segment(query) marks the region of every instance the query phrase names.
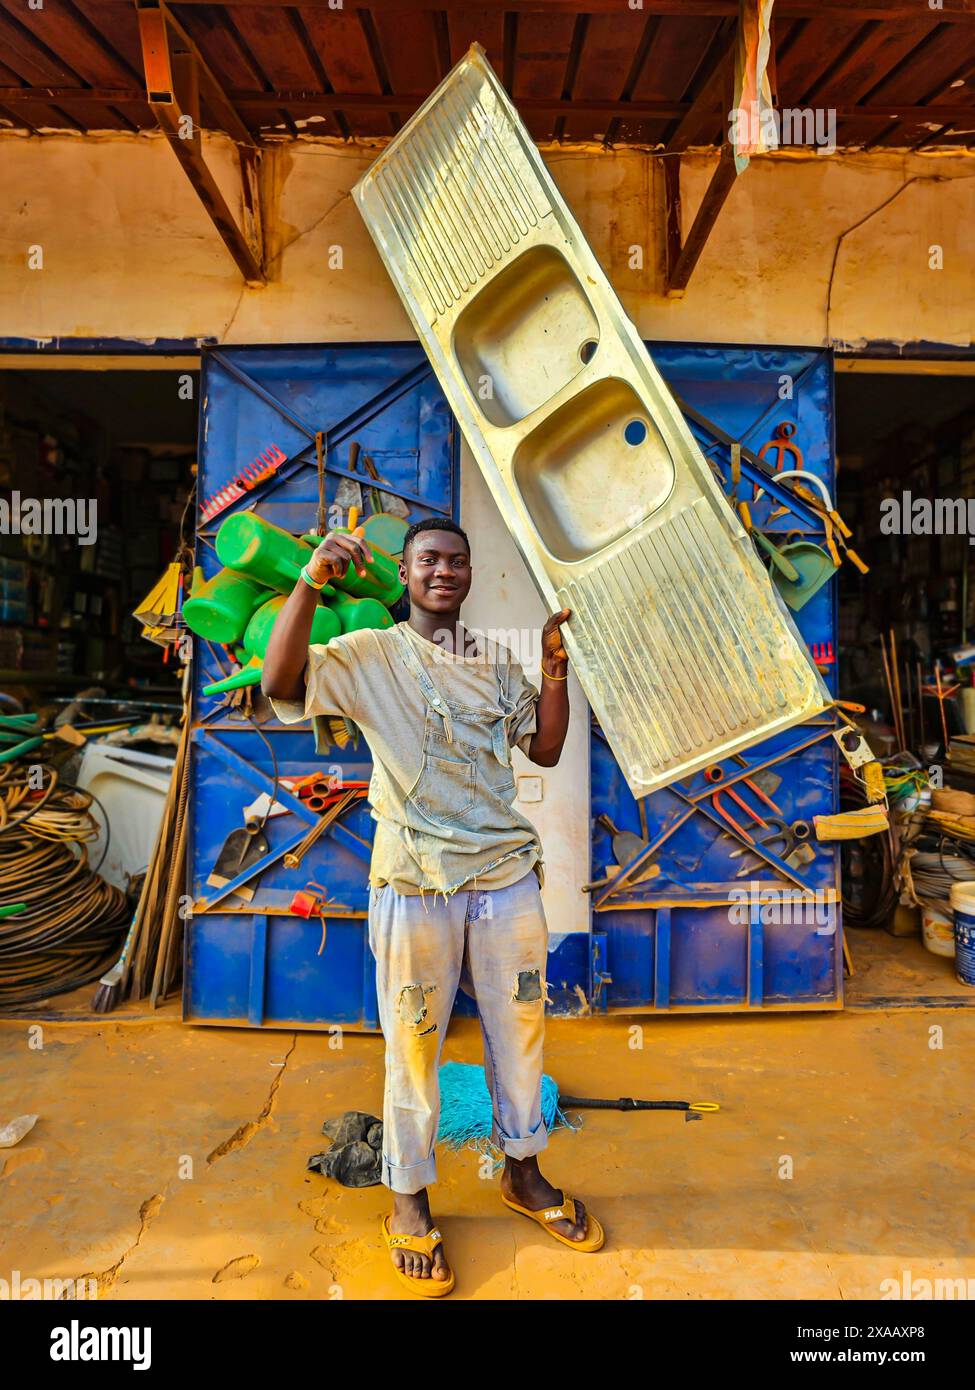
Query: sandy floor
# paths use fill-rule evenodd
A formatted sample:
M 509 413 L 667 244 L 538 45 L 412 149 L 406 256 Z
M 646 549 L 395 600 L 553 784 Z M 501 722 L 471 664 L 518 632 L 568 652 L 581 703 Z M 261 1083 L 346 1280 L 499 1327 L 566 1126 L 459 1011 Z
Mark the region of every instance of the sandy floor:
M 500 1205 L 497 1181 L 471 1152 L 443 1152 L 434 1208 L 459 1278 L 455 1298 L 541 1299 L 698 1298 L 875 1298 L 885 1279 L 975 1277 L 975 1218 L 970 1197 L 975 1170 L 971 1080 L 975 1048 L 975 1009 L 646 1020 L 636 1033 L 633 1019 L 551 1023 L 545 1065 L 567 1093 L 717 1100 L 722 1112 L 690 1122 L 676 1113 L 587 1113 L 581 1131 L 553 1134 L 543 1169 L 592 1205 L 609 1232 L 606 1247 L 597 1255 L 572 1254 Z M 43 1024 L 43 1049 L 34 1048 L 25 1022 L 0 1022 L 0 1124 L 27 1110 L 40 1115 L 36 1128 L 14 1149 L 0 1152 L 0 1278 L 97 1276 L 101 1298 L 298 1299 L 399 1297 L 377 1229 L 387 1199 L 381 1188 L 350 1192 L 305 1169 L 306 1156 L 324 1147 L 320 1122 L 347 1109 L 381 1106 L 382 1043 L 374 1036 L 346 1035 L 339 1051 L 322 1035 L 186 1028 L 169 1009 L 162 1020 Z M 452 1027 L 445 1056 L 480 1061 L 477 1025 L 463 1020 Z M 942 1028 L 941 1047 L 932 1047 L 931 1028 Z

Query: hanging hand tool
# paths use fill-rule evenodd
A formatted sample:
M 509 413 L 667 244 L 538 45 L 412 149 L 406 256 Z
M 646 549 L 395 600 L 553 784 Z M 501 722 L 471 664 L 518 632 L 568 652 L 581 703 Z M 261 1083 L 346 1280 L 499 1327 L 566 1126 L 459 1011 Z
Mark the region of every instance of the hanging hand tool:
M 596 823 L 609 832 L 612 837 L 612 850 L 616 863 L 622 866 L 627 864 L 648 848 L 647 842 L 643 840 L 633 832 L 617 829 L 608 814 L 602 814 L 597 819 Z
M 646 856 L 650 844 L 632 831 L 619 830 L 608 815 L 603 814 L 598 817 L 596 823 L 609 832 L 612 837 L 612 849 L 615 860 L 621 871 L 629 870 L 634 861 L 640 857 L 644 856 L 644 864 L 638 872 L 629 871 L 628 876 L 630 884 L 635 884 L 660 875 L 659 866 L 650 863 Z M 594 881 L 584 886 L 582 891 L 590 891 L 610 881 L 615 875 L 607 875 L 605 879 Z
M 804 466 L 803 455 L 798 445 L 792 442 L 797 432 L 795 423 L 788 421 L 782 421 L 773 428 L 772 437 L 758 451 L 759 458 L 766 462 L 773 453 L 775 473 L 783 472 L 786 464 L 792 469 L 801 470 Z
M 354 506 L 360 514 L 363 509 L 363 496 L 360 484 L 352 478 L 340 477 L 335 494 L 335 504 L 344 510 Z M 349 444 L 349 454 L 347 467 L 349 472 L 356 472 L 360 451 L 359 441 L 352 440 Z
M 717 786 L 711 797 L 712 804 L 721 816 L 741 834 L 747 836 L 747 832 L 737 823 L 722 804 L 721 798 L 726 793 L 759 827 L 767 828 L 767 822 L 745 802 L 731 786 L 723 786 L 725 774 L 722 768 L 715 764 L 705 769 L 705 781 Z M 748 779 L 742 778 L 747 783 Z
M 820 546 L 809 540 L 789 538 L 800 536 L 799 532 L 791 531 L 786 534 L 786 540 L 779 550 L 780 557 L 787 559 L 797 572 L 796 581 L 780 572 L 771 577 L 776 588 L 784 600 L 793 611 L 799 611 L 837 571 L 838 563 Z
M 743 783 L 775 814 L 781 815 L 781 809 L 772 799 L 770 793 L 774 792 L 781 783 L 782 779 L 776 774 L 767 770 L 757 772 L 753 779 L 750 775 L 742 778 Z M 744 757 L 735 754 L 734 761 L 740 766 L 747 769 L 749 765 Z
M 346 808 L 358 799 L 358 792 L 354 789 L 345 793 L 326 811 L 295 848 L 284 855 L 284 866 L 290 869 L 298 867 L 309 850 L 324 833 L 338 818 Z
M 200 514 L 200 524 L 206 524 L 237 500 L 273 476 L 287 457 L 275 444 L 258 454 L 253 463 L 244 469 L 232 480 L 202 504 Z
M 799 584 L 799 572 L 789 559 L 769 540 L 767 536 L 754 525 L 748 503 L 740 500 L 738 507 L 740 518 L 748 533 L 769 556 L 775 569 L 788 581 Z
M 402 519 L 408 519 L 410 515 L 409 507 L 400 497 L 393 493 L 377 488 L 371 489 L 373 510 L 374 514 L 381 514 L 393 516 Z M 387 479 L 381 477 L 376 468 L 371 455 L 365 454 L 362 460 L 364 468 L 372 480 L 377 483 L 385 483 L 390 486 Z
M 782 818 L 774 818 L 769 821 L 767 830 L 761 833 L 756 832 L 755 841 L 766 851 L 773 851 L 791 868 L 796 868 L 802 863 L 809 862 L 815 855 L 810 846 L 800 843 L 800 839 L 807 840 L 810 833 L 809 823 L 798 821 L 791 827 Z M 736 875 L 736 879 L 753 872 L 762 861 L 752 853 L 750 862 L 742 866 Z M 743 848 L 731 852 L 729 858 L 738 859 L 750 853 L 748 849 Z
M 260 822 L 253 820 L 244 826 L 234 829 L 226 838 L 206 882 L 211 887 L 223 887 L 237 877 L 248 868 L 269 853 L 270 847 Z M 244 883 L 234 892 L 247 903 L 252 900 L 256 889 Z

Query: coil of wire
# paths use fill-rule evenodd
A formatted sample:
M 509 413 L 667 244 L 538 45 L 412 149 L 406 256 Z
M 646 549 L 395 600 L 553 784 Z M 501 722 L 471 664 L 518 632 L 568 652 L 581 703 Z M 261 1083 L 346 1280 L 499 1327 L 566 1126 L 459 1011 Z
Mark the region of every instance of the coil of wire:
M 56 770 L 44 769 L 46 786 L 36 789 L 24 765 L 11 764 L 0 775 L 0 908 L 24 904 L 14 915 L 0 919 L 0 1008 L 25 1004 L 75 989 L 97 978 L 118 955 L 129 918 L 128 902 L 121 890 L 103 880 L 89 864 L 87 845 L 100 831 L 90 809 L 93 799 L 87 792 L 59 785 Z
M 952 852 L 949 842 L 942 842 L 935 852 L 918 850 L 911 856 L 910 871 L 916 897 L 924 905 L 948 911 L 950 907 L 950 890 L 956 882 L 975 881 L 975 861 L 966 855 Z

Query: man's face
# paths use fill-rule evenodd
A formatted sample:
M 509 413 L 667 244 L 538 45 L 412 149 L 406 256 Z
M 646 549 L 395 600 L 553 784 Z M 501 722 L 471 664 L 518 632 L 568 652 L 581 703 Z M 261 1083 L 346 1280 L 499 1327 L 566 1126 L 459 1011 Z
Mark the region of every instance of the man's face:
M 472 578 L 470 554 L 462 537 L 451 531 L 431 530 L 419 533 L 413 540 L 400 566 L 400 578 L 407 585 L 411 605 L 432 613 L 448 614 L 458 610 L 469 592 Z

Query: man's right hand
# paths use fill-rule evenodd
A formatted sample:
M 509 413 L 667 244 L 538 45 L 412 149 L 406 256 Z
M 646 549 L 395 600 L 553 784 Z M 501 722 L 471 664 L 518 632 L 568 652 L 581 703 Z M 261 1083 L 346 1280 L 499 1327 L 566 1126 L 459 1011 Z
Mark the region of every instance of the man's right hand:
M 359 578 L 366 575 L 365 565 L 372 560 L 372 552 L 363 536 L 357 533 L 353 534 L 329 532 L 317 547 L 307 565 L 308 571 L 316 583 L 325 583 L 330 579 L 344 576 L 350 562 Z

